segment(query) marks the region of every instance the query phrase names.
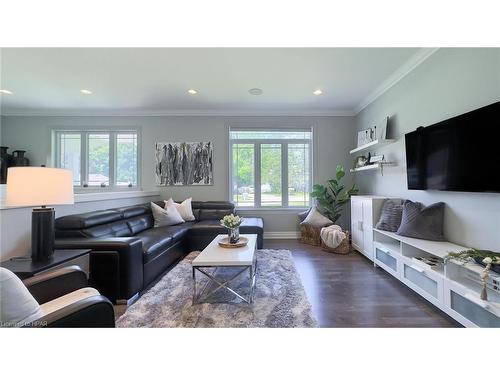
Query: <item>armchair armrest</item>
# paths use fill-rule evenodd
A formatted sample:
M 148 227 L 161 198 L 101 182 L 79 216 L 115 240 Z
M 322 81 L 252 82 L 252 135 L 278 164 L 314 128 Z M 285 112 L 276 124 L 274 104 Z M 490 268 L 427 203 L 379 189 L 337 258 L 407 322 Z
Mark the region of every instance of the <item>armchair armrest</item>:
M 142 242 L 140 238 L 134 237 L 114 237 L 110 238 L 96 238 L 66 239 L 62 238 L 55 241 L 55 248 L 60 249 L 91 249 L 90 260 L 90 284 L 99 290 L 103 294 L 113 300 L 130 298 L 142 289 L 143 285 L 143 259 Z M 110 275 L 116 273 L 116 281 L 116 285 L 110 286 Z
M 87 328 L 108 328 L 115 327 L 115 323 L 113 306 L 107 298 L 101 295 L 96 295 L 75 302 L 42 317 L 29 323 L 24 327 L 58 327 Z
M 88 286 L 87 276 L 81 268 L 77 266 L 69 266 L 25 279 L 23 282 L 38 303 L 42 304 L 59 297 L 85 287 Z

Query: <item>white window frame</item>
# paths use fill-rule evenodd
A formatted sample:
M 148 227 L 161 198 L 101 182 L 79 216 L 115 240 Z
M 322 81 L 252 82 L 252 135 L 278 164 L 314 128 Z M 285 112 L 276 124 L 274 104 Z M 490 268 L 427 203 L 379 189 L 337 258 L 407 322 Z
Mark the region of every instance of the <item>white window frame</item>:
M 141 182 L 140 178 L 141 174 L 140 167 L 141 145 L 139 129 L 122 129 L 118 130 L 114 129 L 78 130 L 74 129 L 66 130 L 53 130 L 54 134 L 55 144 L 54 148 L 55 152 L 55 163 L 56 167 L 61 167 L 60 152 L 62 134 L 79 134 L 81 143 L 80 148 L 80 185 L 74 185 L 75 192 L 117 191 L 123 191 L 140 190 Z M 95 186 L 85 186 L 88 182 L 88 161 L 89 155 L 88 142 L 90 134 L 109 134 L 109 182 L 105 187 Z M 136 166 L 137 176 L 136 178 L 137 184 L 130 187 L 126 186 L 116 186 L 116 172 L 117 156 L 116 152 L 117 138 L 118 134 L 135 134 L 137 139 L 137 147 Z
M 254 206 L 238 206 L 236 202 L 236 210 L 268 210 L 291 209 L 300 210 L 311 206 L 311 195 L 309 194 L 309 203 L 305 206 L 289 206 L 288 195 L 288 144 L 309 144 L 309 193 L 312 191 L 313 171 L 313 128 L 251 128 L 229 127 L 228 137 L 229 141 L 229 201 L 233 201 L 233 144 L 253 144 L 254 148 Z M 261 160 L 261 144 L 281 144 L 281 181 L 282 193 L 281 206 L 261 206 L 261 172 L 260 168 Z M 311 132 L 311 139 L 232 139 L 230 134 L 234 131 L 249 131 L 288 132 Z

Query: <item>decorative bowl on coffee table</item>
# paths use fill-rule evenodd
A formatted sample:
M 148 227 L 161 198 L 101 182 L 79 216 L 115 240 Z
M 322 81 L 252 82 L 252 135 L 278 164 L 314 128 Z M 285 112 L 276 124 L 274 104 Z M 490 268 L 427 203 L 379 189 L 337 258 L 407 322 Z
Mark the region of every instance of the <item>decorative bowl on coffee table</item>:
M 237 243 L 230 243 L 229 237 L 225 237 L 221 238 L 218 242 L 219 246 L 223 247 L 224 248 L 237 248 L 246 246 L 248 242 L 248 238 L 241 235 Z

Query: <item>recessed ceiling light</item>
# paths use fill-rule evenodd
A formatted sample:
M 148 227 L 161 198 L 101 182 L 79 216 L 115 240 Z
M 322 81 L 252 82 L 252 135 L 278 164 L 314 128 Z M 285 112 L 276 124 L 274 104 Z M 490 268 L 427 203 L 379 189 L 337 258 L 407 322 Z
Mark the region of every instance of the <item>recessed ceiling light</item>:
M 0 94 L 6 94 L 11 95 L 14 93 L 10 91 L 5 89 L 0 89 Z
M 92 93 L 92 91 L 87 89 L 84 89 L 80 90 L 81 93 L 87 95 L 91 95 Z
M 247 91 L 252 95 L 261 95 L 263 92 L 263 90 L 259 88 L 253 88 Z
M 189 89 L 187 92 L 191 95 L 195 95 L 199 92 L 197 90 L 193 89 Z
M 323 93 L 321 89 L 318 89 L 314 91 L 313 94 L 317 96 L 322 95 Z

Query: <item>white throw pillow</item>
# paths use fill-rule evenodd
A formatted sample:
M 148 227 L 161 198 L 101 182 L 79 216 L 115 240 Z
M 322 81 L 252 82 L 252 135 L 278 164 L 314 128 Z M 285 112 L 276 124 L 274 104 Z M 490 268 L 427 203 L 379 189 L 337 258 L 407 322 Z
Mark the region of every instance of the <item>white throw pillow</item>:
M 34 298 L 20 279 L 11 271 L 4 268 L 0 268 L 0 321 L 3 327 L 21 326 L 24 323 L 28 323 L 42 316 L 42 312 L 38 303 Z
M 194 221 L 195 217 L 192 211 L 192 199 L 191 197 L 186 199 L 181 203 L 174 202 L 176 208 L 179 213 L 184 221 Z M 165 201 L 165 204 L 167 204 L 167 201 Z M 171 197 L 170 200 L 172 200 L 173 201 Z
M 151 202 L 151 206 L 152 212 L 154 219 L 154 227 L 158 227 L 169 226 L 179 224 L 184 222 L 184 221 L 179 213 L 176 208 L 173 201 L 171 199 L 165 203 L 165 208 L 162 208 L 153 202 Z
M 312 226 L 321 227 L 322 227 L 333 224 L 333 222 L 329 219 L 320 213 L 316 207 L 317 206 L 313 206 L 309 212 L 306 218 L 300 223 L 303 224 L 307 224 Z

